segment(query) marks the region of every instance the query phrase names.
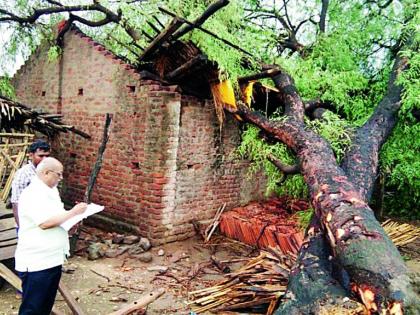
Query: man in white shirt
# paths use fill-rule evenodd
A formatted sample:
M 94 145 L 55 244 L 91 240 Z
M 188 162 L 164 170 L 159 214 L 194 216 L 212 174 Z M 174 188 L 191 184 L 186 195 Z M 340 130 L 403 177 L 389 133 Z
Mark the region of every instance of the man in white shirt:
M 17 226 L 19 226 L 18 209 L 18 201 L 22 192 L 30 183 L 32 179 L 36 174 L 36 168 L 39 163 L 46 157 L 50 156 L 50 145 L 46 142 L 42 140 L 38 140 L 29 145 L 29 154 L 30 162 L 18 170 L 15 175 L 12 184 L 12 190 L 11 201 L 13 209 L 13 212 Z
M 84 203 L 79 203 L 69 211 L 64 210 L 57 188 L 58 183 L 62 179 L 63 167 L 59 161 L 48 156 L 36 168 L 36 177 L 32 179 L 30 185 L 23 191 L 19 200 L 19 229 L 18 242 L 15 257 L 15 269 L 21 273 L 23 294 L 22 303 L 19 310 L 19 315 L 45 315 L 51 313 L 61 276 L 61 268 L 69 249 L 68 233 L 59 225 L 70 218 L 85 211 L 88 206 Z

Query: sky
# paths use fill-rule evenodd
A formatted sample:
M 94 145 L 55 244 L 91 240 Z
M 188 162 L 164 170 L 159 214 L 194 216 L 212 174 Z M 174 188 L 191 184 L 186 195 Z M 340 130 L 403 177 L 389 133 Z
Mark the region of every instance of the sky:
M 7 62 L 7 63 L 3 61 L 5 54 L 4 47 L 10 37 L 11 31 L 7 29 L 5 25 L 1 24 L 0 25 L 0 59 L 1 57 L 2 61 L 0 64 L 0 76 L 4 76 L 6 74 L 9 76 L 13 76 L 13 75 L 16 71 L 24 62 L 23 58 L 20 54 L 16 56 L 16 61 L 14 62 Z

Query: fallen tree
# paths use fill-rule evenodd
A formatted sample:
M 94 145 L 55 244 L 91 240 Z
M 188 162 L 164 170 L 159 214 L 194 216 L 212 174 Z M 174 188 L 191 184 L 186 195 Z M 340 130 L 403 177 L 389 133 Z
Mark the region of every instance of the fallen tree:
M 265 104 L 252 104 L 266 112 L 263 116 L 243 105 L 226 108 L 246 122 L 259 127 L 270 141 L 284 143 L 295 155 L 298 165 L 288 165 L 274 156 L 266 156 L 283 174 L 302 173 L 309 190 L 310 199 L 316 214 L 307 232 L 307 238 L 292 273 L 285 301 L 278 310 L 278 314 L 301 313 L 332 313 L 337 305 L 357 311 L 359 304 L 345 302 L 355 293 L 371 313 L 401 314 L 414 300 L 406 269 L 400 255 L 375 218 L 369 204 L 378 170 L 379 151 L 395 125 L 402 105 L 402 85 L 395 80 L 407 67 L 407 60 L 411 57 L 411 69 L 419 67 L 418 44 L 401 58 L 397 54 L 407 42 L 407 24 L 418 25 L 418 8 L 415 1 L 305 1 L 306 7 L 301 2 L 285 1 L 281 4 L 264 1 L 239 1 L 227 6 L 227 1 L 217 1 L 211 12 L 225 7 L 228 13 L 217 16 L 203 24 L 209 15 L 195 16 L 193 7 L 208 5 L 208 1 L 196 1 L 181 8 L 169 1 L 163 1 L 169 10 L 153 8 L 154 20 L 170 22 L 166 14 L 185 24 L 174 23 L 179 29 L 171 26 L 155 37 L 150 35 L 158 32 L 158 27 L 148 27 L 153 16 L 138 11 L 149 12 L 148 1 L 114 1 L 107 6 L 97 1 L 89 5 L 66 5 L 58 1 L 44 1 L 28 13 L 27 8 L 32 1 L 26 0 L 17 5 L 5 4 L 0 10 L 0 22 L 17 26 L 15 30 L 26 30 L 30 25 L 45 29 L 49 25 L 38 22 L 38 17 L 66 12 L 69 21 L 85 27 L 103 27 L 103 34 L 93 32 L 95 39 L 117 54 L 135 64 L 142 58 L 146 70 L 152 70 L 146 65 L 189 30 L 192 34 L 190 39 L 202 49 L 203 57 L 193 56 L 165 74 L 163 70 L 153 74 L 153 80 L 159 80 L 164 84 L 182 77 L 188 72 L 206 65 L 208 61 L 215 61 L 233 77 L 242 75 L 239 84 L 269 76 L 273 79 L 277 91 L 265 89 Z M 323 137 L 308 126 L 308 118 L 322 120 L 328 109 L 348 120 L 356 129 L 350 150 L 339 160 L 333 146 Z M 273 50 L 279 54 L 276 62 L 284 62 L 301 82 L 297 85 L 282 68 L 263 69 L 263 74 L 250 75 L 237 69 L 239 64 L 249 69 L 260 63 L 256 60 L 273 60 Z M 413 201 L 420 198 L 408 170 L 401 181 L 394 180 L 390 185 L 405 187 Z M 404 113 L 414 110 L 419 88 L 416 92 L 406 92 Z M 28 43 L 28 32 L 17 32 L 9 46 L 13 50 L 20 44 Z M 389 61 L 395 59 L 387 91 L 380 85 L 387 80 Z M 266 117 L 280 107 L 281 119 L 271 120 Z M 62 23 L 57 41 L 58 47 L 62 44 L 60 40 L 68 28 Z M 414 70 L 411 75 L 414 83 L 418 74 Z M 269 108 L 269 101 L 277 104 L 275 108 Z M 416 126 L 408 130 L 416 136 Z M 371 104 L 377 104 L 376 109 L 370 112 Z M 376 95 L 385 95 L 379 103 Z
M 379 149 L 386 139 L 396 122 L 395 116 L 401 104 L 401 88 L 395 82 L 398 73 L 402 72 L 407 64 L 406 59 L 397 57 L 395 61 L 387 92 L 368 121 L 358 129 L 351 150 L 347 153 L 341 166 L 337 162 L 335 155 L 328 142 L 313 131 L 307 128 L 304 122 L 305 108 L 292 79 L 286 72 L 282 71 L 272 77 L 278 92 L 278 101 L 284 105 L 284 115 L 282 120 L 271 121 L 240 103 L 237 108 L 225 107 L 229 112 L 240 116 L 242 120 L 258 127 L 268 136 L 287 145 L 297 156 L 302 174 L 309 188 L 311 202 L 315 212 L 313 221 L 307 233 L 308 240 L 303 246 L 297 265 L 291 275 L 288 296 L 289 301 L 279 309 L 278 314 L 289 314 L 291 311 L 304 314 L 313 312 L 321 306 L 344 303 L 351 290 L 357 294 L 367 309 L 372 313 L 388 311 L 392 314 L 402 314 L 404 305 L 414 304 L 415 299 L 405 265 L 398 251 L 381 227 L 368 203 L 377 173 Z M 334 261 L 342 269 L 339 273 L 345 273 L 340 285 L 332 274 Z M 308 265 L 308 256 L 317 260 Z

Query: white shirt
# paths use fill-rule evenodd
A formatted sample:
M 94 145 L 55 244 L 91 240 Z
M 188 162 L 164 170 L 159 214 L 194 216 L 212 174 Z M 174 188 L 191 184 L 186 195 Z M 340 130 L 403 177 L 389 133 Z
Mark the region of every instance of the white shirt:
M 38 226 L 43 223 L 53 216 L 65 212 L 65 210 L 60 198 L 57 188 L 50 188 L 36 176 L 32 180 L 31 184 L 23 191 L 19 200 L 19 213 L 20 225 L 18 235 L 18 242 L 15 254 L 15 270 L 23 272 L 30 272 L 43 270 L 57 266 L 62 265 L 69 250 L 68 233 L 61 226 L 46 229 L 42 229 Z
M 18 203 L 18 201 L 23 190 L 29 185 L 31 181 L 36 175 L 36 170 L 35 165 L 31 162 L 29 162 L 29 163 L 19 169 L 16 173 L 12 182 L 12 189 L 11 202 L 14 203 Z

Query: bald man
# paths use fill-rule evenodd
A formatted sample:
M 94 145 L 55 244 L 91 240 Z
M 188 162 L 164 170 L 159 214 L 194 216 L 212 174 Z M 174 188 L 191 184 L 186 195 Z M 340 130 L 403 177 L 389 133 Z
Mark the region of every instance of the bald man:
M 32 180 L 29 186 L 23 190 L 19 200 L 19 215 L 20 223 L 17 248 L 15 254 L 16 270 L 21 272 L 23 294 L 22 301 L 19 311 L 19 315 L 45 315 L 51 313 L 61 276 L 61 269 L 69 250 L 68 232 L 59 225 L 75 215 L 83 213 L 88 206 L 84 203 L 80 203 L 67 212 L 64 208 L 57 189 L 58 184 L 62 178 L 63 166 L 58 160 L 47 156 L 38 165 L 36 169 L 36 175 Z

